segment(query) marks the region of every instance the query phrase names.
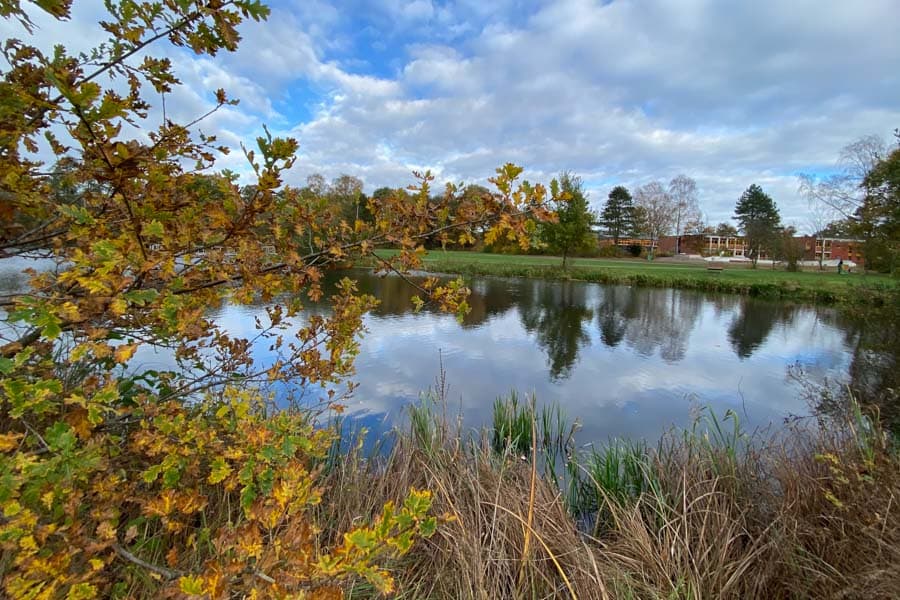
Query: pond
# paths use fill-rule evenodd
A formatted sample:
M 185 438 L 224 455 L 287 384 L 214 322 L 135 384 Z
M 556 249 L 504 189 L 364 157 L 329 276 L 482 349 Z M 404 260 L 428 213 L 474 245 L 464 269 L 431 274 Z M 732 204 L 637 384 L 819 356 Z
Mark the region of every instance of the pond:
M 673 426 L 689 426 L 702 406 L 711 408 L 720 416 L 731 408 L 746 428 L 778 427 L 789 416 L 809 414 L 810 409 L 790 371 L 799 365 L 812 380 L 846 381 L 853 368 L 859 332 L 834 309 L 786 305 L 730 295 L 712 295 L 692 291 L 612 286 L 585 283 L 484 277 L 469 279 L 471 311 L 460 324 L 454 316 L 426 310 L 415 313 L 410 298 L 415 291 L 398 276 L 377 277 L 366 271 L 353 271 L 361 291 L 377 296 L 381 304 L 367 316 L 353 380 L 360 385 L 346 403 L 348 416 L 377 433 L 403 420 L 405 406 L 434 384 L 442 369 L 449 387 L 447 412 L 462 417 L 464 428 L 490 424 L 493 400 L 516 389 L 520 397 L 535 394 L 538 404 L 559 403 L 570 420 L 577 418 L 582 426 L 576 438 L 581 443 L 604 441 L 613 437 L 642 438 L 652 442 Z M 254 317 L 263 316 L 262 307 L 227 306 L 215 316 L 229 330 L 251 336 Z M 266 362 L 266 348 L 260 345 L 257 355 Z
M 346 414 L 357 424 L 379 433 L 402 421 L 406 406 L 434 384 L 442 368 L 449 386 L 447 411 L 471 428 L 490 424 L 493 400 L 514 390 L 521 396 L 535 395 L 539 404 L 558 403 L 569 419 L 579 419 L 578 443 L 601 442 L 614 437 L 643 438 L 652 442 L 672 426 L 688 426 L 703 406 L 721 415 L 730 408 L 747 429 L 777 427 L 788 417 L 809 414 L 810 409 L 792 372 L 798 365 L 811 379 L 842 382 L 873 377 L 874 371 L 860 361 L 872 354 L 861 351 L 862 329 L 834 308 L 796 306 L 730 295 L 715 295 L 683 290 L 612 286 L 587 283 L 497 278 L 470 278 L 471 311 L 460 324 L 454 316 L 426 310 L 416 313 L 410 300 L 414 290 L 398 276 L 379 277 L 365 270 L 340 273 L 358 279 L 360 290 L 378 297 L 380 305 L 367 316 L 353 380 L 360 385 L 346 402 Z M 214 312 L 215 319 L 234 335 L 255 336 L 254 318 L 265 318 L 265 306 L 228 306 Z M 25 284 L 15 262 L 3 261 L 0 270 L 0 291 L 8 292 Z M 143 348 L 135 358 L 137 368 L 172 368 L 166 353 Z M 266 342 L 254 345 L 255 358 L 264 363 L 272 362 Z M 896 354 L 888 359 L 887 372 L 895 372 Z

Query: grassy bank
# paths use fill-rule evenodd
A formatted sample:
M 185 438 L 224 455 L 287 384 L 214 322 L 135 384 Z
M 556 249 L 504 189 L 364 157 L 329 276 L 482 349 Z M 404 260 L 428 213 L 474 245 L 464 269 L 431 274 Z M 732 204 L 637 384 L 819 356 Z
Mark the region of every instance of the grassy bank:
M 555 414 L 531 410 L 527 403 L 498 403 L 494 430 L 472 435 L 461 433 L 452 419 L 445 418 L 439 403 L 426 402 L 413 409 L 410 427 L 399 434 L 391 452 L 375 460 L 352 451 L 328 471 L 319 520 L 334 535 L 347 528 L 353 515 L 377 514 L 384 501 L 401 499 L 410 487 L 432 489 L 435 512 L 444 516 L 434 537 L 418 543 L 408 555 L 390 565 L 401 598 L 765 598 L 894 597 L 900 583 L 900 460 L 887 435 L 857 411 L 838 421 L 820 421 L 818 429 L 803 427 L 786 437 L 752 438 L 741 431 L 733 415 L 721 420 L 708 415 L 689 431 L 673 433 L 657 447 L 623 443 L 575 455 Z M 566 477 L 554 477 L 547 461 L 568 463 Z M 370 589 L 357 585 L 348 597 L 369 597 Z
M 489 254 L 473 252 L 434 250 L 425 257 L 425 266 L 429 271 L 472 276 L 496 276 L 570 280 L 651 287 L 669 287 L 816 303 L 883 304 L 900 290 L 900 282 L 884 275 L 858 273 L 839 275 L 834 272 L 789 272 L 761 267 L 756 269 L 728 263 L 721 272 L 708 271 L 705 265 L 657 261 L 651 262 L 641 259 L 571 259 L 568 269 L 563 269 L 559 257 Z M 383 250 L 386 256 L 393 251 Z

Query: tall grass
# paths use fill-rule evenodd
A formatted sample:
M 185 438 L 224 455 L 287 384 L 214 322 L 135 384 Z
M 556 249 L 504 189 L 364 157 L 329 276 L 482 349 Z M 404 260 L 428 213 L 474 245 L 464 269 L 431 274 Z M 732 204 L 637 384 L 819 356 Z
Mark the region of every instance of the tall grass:
M 397 431 L 391 451 L 379 457 L 363 456 L 358 445 L 326 475 L 321 516 L 329 531 L 342 531 L 351 515 L 374 514 L 387 499 L 400 499 L 410 486 L 432 489 L 442 521 L 437 533 L 393 566 L 401 598 L 893 598 L 900 586 L 900 465 L 895 442 L 858 406 L 839 420 L 821 419 L 816 427 L 796 427 L 782 435 L 745 434 L 735 414 L 702 414 L 691 429 L 672 433 L 656 446 L 618 441 L 575 455 L 562 413 L 511 396 L 496 402 L 494 430 L 463 432 L 441 412 L 439 393 L 427 408 L 416 407 L 408 429 Z M 536 465 L 547 447 L 563 447 L 564 479 Z M 365 588 L 356 588 L 349 597 L 367 597 Z

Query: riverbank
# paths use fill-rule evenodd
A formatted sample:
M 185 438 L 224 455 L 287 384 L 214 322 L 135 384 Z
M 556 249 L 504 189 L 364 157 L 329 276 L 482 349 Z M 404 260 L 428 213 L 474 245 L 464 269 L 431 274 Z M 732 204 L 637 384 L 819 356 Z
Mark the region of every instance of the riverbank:
M 338 459 L 326 473 L 319 515 L 327 539 L 352 526 L 359 515 L 377 515 L 385 501 L 399 502 L 410 488 L 433 490 L 433 513 L 442 516 L 434 537 L 416 543 L 410 553 L 388 566 L 403 598 L 726 598 L 845 597 L 890 598 L 900 587 L 900 513 L 894 505 L 900 490 L 900 462 L 894 442 L 856 408 L 810 427 L 808 422 L 782 437 L 753 437 L 742 431 L 733 413 L 717 418 L 707 412 L 689 431 L 675 432 L 657 446 L 623 442 L 587 452 L 567 446 L 566 429 L 556 413 L 498 402 L 493 430 L 473 435 L 461 431 L 440 401 L 427 399 L 411 410 L 409 427 L 398 434 L 389 454 L 374 459 L 356 449 Z M 372 597 L 371 589 L 363 585 L 352 588 L 351 597 Z M 554 477 L 547 463 L 566 464 Z
M 473 276 L 523 277 L 557 280 L 573 280 L 607 284 L 678 288 L 820 304 L 881 305 L 895 298 L 900 289 L 900 281 L 884 275 L 856 273 L 840 275 L 828 272 L 791 272 L 726 264 L 721 271 L 709 271 L 705 265 L 635 259 L 596 259 L 582 258 L 570 259 L 568 268 L 563 270 L 560 257 L 485 254 L 476 252 L 432 250 L 424 259 L 426 269 L 433 272 Z M 381 256 L 389 256 L 396 251 L 380 250 Z

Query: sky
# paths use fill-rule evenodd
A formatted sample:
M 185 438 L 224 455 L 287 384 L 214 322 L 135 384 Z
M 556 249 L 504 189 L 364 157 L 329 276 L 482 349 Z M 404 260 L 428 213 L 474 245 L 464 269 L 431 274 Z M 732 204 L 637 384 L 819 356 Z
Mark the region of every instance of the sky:
M 203 57 L 162 44 L 152 51 L 171 57 L 184 86 L 165 100 L 168 117 L 187 121 L 207 111 L 219 86 L 241 101 L 200 124 L 201 130 L 236 148 L 255 139 L 266 124 L 274 134 L 294 136 L 300 143 L 299 158 L 285 180 L 298 185 L 316 171 L 330 178 L 345 172 L 362 178 L 367 190 L 413 184 L 412 171 L 430 169 L 441 182 L 482 183 L 507 161 L 524 166 L 528 180 L 546 182 L 564 169 L 581 175 L 593 206 L 599 209 L 613 185 L 635 186 L 683 173 L 697 180 L 701 208 L 710 224 L 729 219 L 742 190 L 756 182 L 776 200 L 785 223 L 809 229 L 808 204 L 798 192 L 798 172 L 826 174 L 834 169 L 842 146 L 872 133 L 889 141 L 900 122 L 900 0 L 734 0 L 630 0 L 537 2 L 529 0 L 375 0 L 371 1 L 271 0 L 268 22 L 242 24 L 239 51 Z M 100 0 L 76 0 L 70 23 L 39 18 L 35 41 L 41 45 L 61 42 L 73 49 L 86 49 L 103 36 L 95 24 L 104 10 Z M 244 158 L 237 151 L 220 160 L 220 166 L 246 173 Z M 2 36 L 24 36 L 15 23 L 3 22 Z

